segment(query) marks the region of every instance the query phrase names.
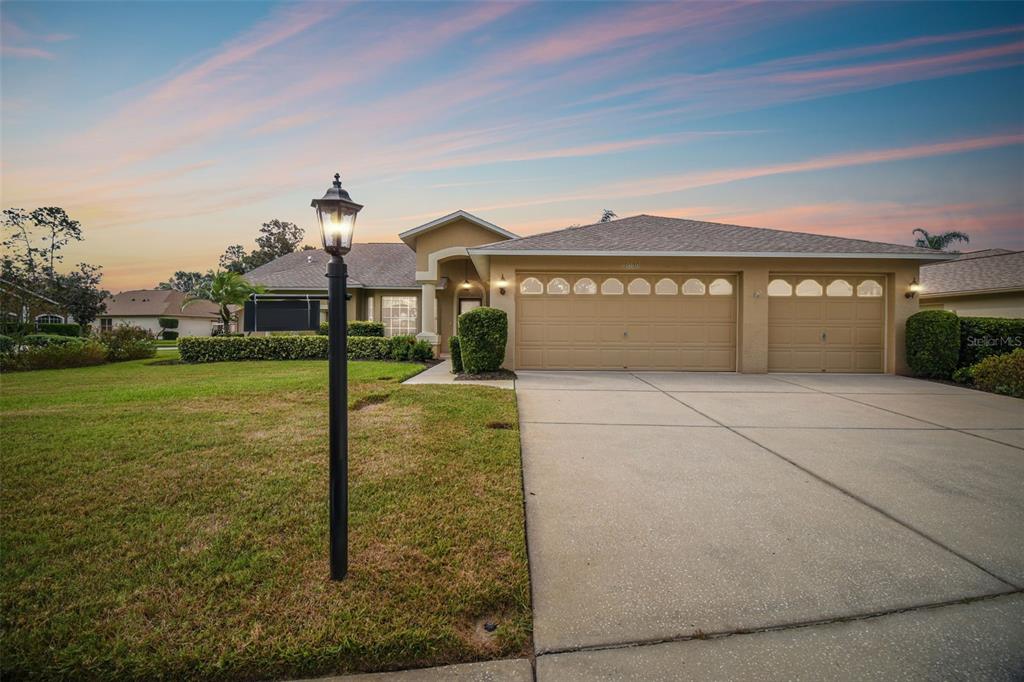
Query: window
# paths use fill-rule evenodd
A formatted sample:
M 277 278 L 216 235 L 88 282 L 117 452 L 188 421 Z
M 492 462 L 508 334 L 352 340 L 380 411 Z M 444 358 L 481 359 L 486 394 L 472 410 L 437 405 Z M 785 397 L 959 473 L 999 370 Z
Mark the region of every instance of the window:
M 860 283 L 857 288 L 857 295 L 861 297 L 881 297 L 883 292 L 882 286 L 876 281 L 868 278 Z
M 792 296 L 793 292 L 793 289 L 790 283 L 785 280 L 779 279 L 775 279 L 770 282 L 767 289 L 768 296 L 773 297 L 785 297 Z
M 569 292 L 569 283 L 563 278 L 559 277 L 555 277 L 548 282 L 547 287 L 547 293 L 555 295 L 567 295 Z
M 706 288 L 703 282 L 698 279 L 693 278 L 686 280 L 682 287 L 682 291 L 683 295 L 704 295 L 706 291 Z
M 820 283 L 811 279 L 805 279 L 798 284 L 796 288 L 796 295 L 799 297 L 819 297 L 823 295 L 823 289 Z
M 615 278 L 609 278 L 604 280 L 601 286 L 601 293 L 607 295 L 621 295 L 624 290 L 622 282 Z
M 672 279 L 667 278 L 663 278 L 656 283 L 655 290 L 656 295 L 676 295 L 678 292 L 678 287 Z
M 531 295 L 542 294 L 544 290 L 543 284 L 536 277 L 528 277 L 521 282 L 520 287 L 520 294 Z
M 587 278 L 581 278 L 574 283 L 574 293 L 580 295 L 591 295 L 597 293 L 597 286 L 593 279 Z
M 709 287 L 709 293 L 713 296 L 725 296 L 732 295 L 733 291 L 733 286 L 728 280 L 721 278 L 713 280 Z
M 631 281 L 628 286 L 628 293 L 632 295 L 649 295 L 651 292 L 651 286 L 645 279 L 637 278 Z
M 113 322 L 111 318 L 100 318 L 100 327 L 101 331 L 112 331 Z
M 387 336 L 416 334 L 418 330 L 417 317 L 417 296 L 382 296 L 382 321 L 385 327 L 385 332 Z
M 838 279 L 833 281 L 827 286 L 826 291 L 827 296 L 834 297 L 846 297 L 853 296 L 853 288 L 846 280 Z
M 374 313 L 375 315 L 374 306 L 374 296 L 369 296 L 366 301 L 366 315 L 365 319 L 368 321 L 374 321 Z
M 36 317 L 35 320 L 37 323 L 44 324 L 57 324 L 64 323 L 64 318 L 57 315 L 49 314 L 41 314 Z

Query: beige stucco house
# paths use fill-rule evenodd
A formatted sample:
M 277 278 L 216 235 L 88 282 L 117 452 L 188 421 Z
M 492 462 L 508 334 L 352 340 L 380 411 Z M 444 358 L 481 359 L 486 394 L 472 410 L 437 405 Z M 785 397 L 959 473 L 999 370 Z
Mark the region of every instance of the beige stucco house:
M 106 310 L 92 325 L 96 330 L 108 330 L 121 325 L 140 327 L 158 336 L 161 331 L 160 318 L 174 318 L 180 321 L 177 330 L 179 337 L 194 336 L 210 336 L 215 328 L 222 326 L 217 305 L 207 301 L 198 301 L 184 307 L 187 295 L 181 291 L 156 289 L 124 291 L 104 299 Z
M 921 308 L 951 310 L 962 316 L 1016 318 L 1024 318 L 1024 252 L 999 249 L 991 249 L 957 255 L 955 259 L 921 267 Z
M 504 365 L 512 369 L 711 370 L 749 372 L 872 372 L 905 373 L 904 332 L 906 318 L 918 310 L 919 298 L 909 294 L 922 266 L 954 257 L 927 249 L 829 236 L 643 215 L 522 237 L 462 210 L 401 233 L 401 243 L 355 245 L 346 259 L 350 276 L 349 319 L 382 320 L 388 334 L 415 333 L 445 354 L 459 314 L 481 304 L 507 311 L 510 332 Z M 324 294 L 326 254 L 316 250 L 291 254 L 247 273 L 247 277 L 274 292 Z

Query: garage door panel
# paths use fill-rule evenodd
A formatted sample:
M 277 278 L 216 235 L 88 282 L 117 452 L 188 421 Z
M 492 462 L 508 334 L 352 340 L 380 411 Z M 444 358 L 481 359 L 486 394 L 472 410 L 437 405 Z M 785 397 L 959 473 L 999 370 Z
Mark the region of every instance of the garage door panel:
M 768 371 L 847 372 L 881 372 L 884 368 L 885 297 L 827 296 L 828 285 L 836 276 L 780 275 L 772 273 L 769 280 L 783 279 L 791 285 L 806 279 L 815 280 L 821 286 L 822 296 L 774 296 L 769 298 Z M 877 275 L 868 275 L 851 278 L 853 287 L 864 279 L 885 280 Z M 813 292 L 813 286 L 805 290 Z
M 531 295 L 519 294 L 517 298 L 517 365 L 521 368 L 608 369 L 708 369 L 726 371 L 735 370 L 736 318 L 736 296 L 696 296 L 644 294 L 549 294 L 545 293 Z M 609 277 L 616 277 L 625 284 L 638 277 L 645 279 L 653 286 L 667 275 L 647 275 L 632 273 L 628 275 L 569 275 L 570 282 L 588 276 L 599 284 Z M 520 273 L 519 278 L 536 277 L 545 285 L 553 277 L 566 275 Z M 677 284 L 686 280 L 687 276 L 669 275 Z M 715 277 L 697 276 L 708 285 Z M 724 275 L 735 287 L 735 277 Z

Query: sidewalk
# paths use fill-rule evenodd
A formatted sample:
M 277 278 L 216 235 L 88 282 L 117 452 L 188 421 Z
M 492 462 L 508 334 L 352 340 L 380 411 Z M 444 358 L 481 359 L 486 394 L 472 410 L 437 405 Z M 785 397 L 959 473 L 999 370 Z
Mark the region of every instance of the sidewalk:
M 510 390 L 514 390 L 514 380 L 501 380 L 457 381 L 451 371 L 451 365 L 450 360 L 444 360 L 438 364 L 406 380 L 403 384 L 455 384 L 465 386 L 488 386 Z

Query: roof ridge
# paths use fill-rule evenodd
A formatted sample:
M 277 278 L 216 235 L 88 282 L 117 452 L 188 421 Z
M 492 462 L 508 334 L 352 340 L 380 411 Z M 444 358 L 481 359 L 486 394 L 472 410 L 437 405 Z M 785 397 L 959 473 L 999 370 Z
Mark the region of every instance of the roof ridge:
M 998 253 L 982 256 L 978 256 L 971 258 L 959 258 L 941 261 L 929 264 L 922 267 L 929 267 L 935 265 L 942 265 L 959 263 L 963 263 L 971 261 L 979 261 L 994 258 L 1005 257 L 1024 253 L 1024 251 L 1019 250 L 1015 251 L 1011 250 L 1003 253 Z M 967 254 L 959 254 L 963 256 Z

